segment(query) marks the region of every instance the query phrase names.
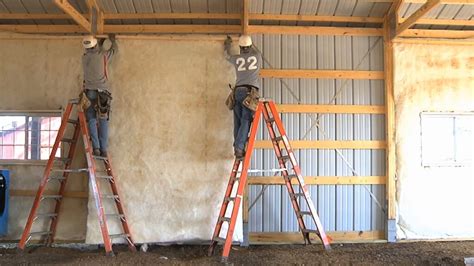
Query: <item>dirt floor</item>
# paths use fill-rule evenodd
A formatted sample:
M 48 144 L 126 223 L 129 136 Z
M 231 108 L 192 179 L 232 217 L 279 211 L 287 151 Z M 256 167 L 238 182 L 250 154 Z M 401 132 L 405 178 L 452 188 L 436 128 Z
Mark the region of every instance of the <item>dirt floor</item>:
M 474 241 L 466 241 L 464 242 L 423 242 L 388 244 L 384 243 L 374 244 L 334 244 L 331 252 L 325 252 L 320 245 L 305 246 L 301 245 L 288 245 L 254 246 L 247 248 L 236 246 L 232 248 L 229 263 L 237 265 L 290 265 L 326 265 L 330 264 L 345 265 L 464 265 L 464 257 L 474 257 Z M 159 264 L 214 265 L 220 264 L 220 253 L 212 257 L 206 257 L 207 250 L 206 246 L 193 245 L 195 246 L 150 246 L 146 253 L 142 252 L 130 253 L 125 246 L 116 248 L 114 257 L 105 256 L 103 249 L 87 250 L 81 250 L 66 248 L 49 248 L 43 247 L 31 248 L 21 254 L 15 249 L 0 249 L 0 265 L 70 264 L 75 265 L 146 265 Z M 216 251 L 222 251 L 219 246 Z

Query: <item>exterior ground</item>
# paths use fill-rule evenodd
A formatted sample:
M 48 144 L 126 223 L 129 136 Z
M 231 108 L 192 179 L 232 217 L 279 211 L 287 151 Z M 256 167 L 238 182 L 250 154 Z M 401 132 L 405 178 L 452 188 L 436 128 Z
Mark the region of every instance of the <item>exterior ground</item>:
M 324 251 L 321 245 L 263 245 L 246 248 L 237 246 L 233 247 L 228 262 L 237 265 L 290 265 L 325 265 L 329 264 L 344 265 L 463 265 L 465 257 L 474 257 L 474 241 L 464 241 L 462 242 L 419 242 L 390 244 L 386 243 L 362 244 L 332 244 L 333 249 L 329 252 Z M 48 248 L 44 247 L 30 248 L 23 252 L 19 252 L 15 249 L 0 249 L 0 265 L 70 264 L 75 265 L 148 265 L 157 264 L 202 265 L 220 265 L 220 255 L 221 247 L 217 248 L 215 257 L 207 257 L 207 246 L 193 245 L 173 245 L 171 246 L 150 246 L 147 252 L 141 252 L 131 253 L 124 245 L 116 248 L 114 257 L 107 257 L 102 249 L 81 250 L 69 248 Z

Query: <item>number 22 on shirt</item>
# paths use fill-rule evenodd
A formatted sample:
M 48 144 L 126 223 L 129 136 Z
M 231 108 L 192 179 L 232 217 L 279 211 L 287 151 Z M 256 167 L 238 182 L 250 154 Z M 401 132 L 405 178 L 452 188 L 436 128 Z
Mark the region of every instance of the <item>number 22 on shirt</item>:
M 236 63 L 238 66 L 237 71 L 242 71 L 253 70 L 257 69 L 257 58 L 254 56 L 252 56 L 247 58 L 247 60 L 246 62 L 245 58 L 240 57 L 236 59 Z

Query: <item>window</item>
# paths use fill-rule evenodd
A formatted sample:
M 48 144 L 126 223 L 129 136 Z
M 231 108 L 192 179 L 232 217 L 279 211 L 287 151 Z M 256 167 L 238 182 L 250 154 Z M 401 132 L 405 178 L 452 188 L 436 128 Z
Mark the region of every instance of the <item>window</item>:
M 422 163 L 424 167 L 433 166 L 464 166 L 473 165 L 474 141 L 474 113 L 442 113 L 423 112 L 421 115 L 422 154 Z
M 0 159 L 7 160 L 47 160 L 50 154 L 56 138 L 61 122 L 61 112 L 55 112 L 21 113 L 14 113 L 2 112 L 0 115 Z M 55 156 L 60 157 L 60 147 Z

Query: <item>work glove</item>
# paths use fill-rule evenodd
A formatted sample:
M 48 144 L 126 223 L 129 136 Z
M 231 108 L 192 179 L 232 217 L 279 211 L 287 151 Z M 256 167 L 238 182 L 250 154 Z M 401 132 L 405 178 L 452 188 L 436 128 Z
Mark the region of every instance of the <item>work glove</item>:
M 225 47 L 230 47 L 230 46 L 232 42 L 232 40 L 230 36 L 227 36 L 227 37 L 224 43 Z

